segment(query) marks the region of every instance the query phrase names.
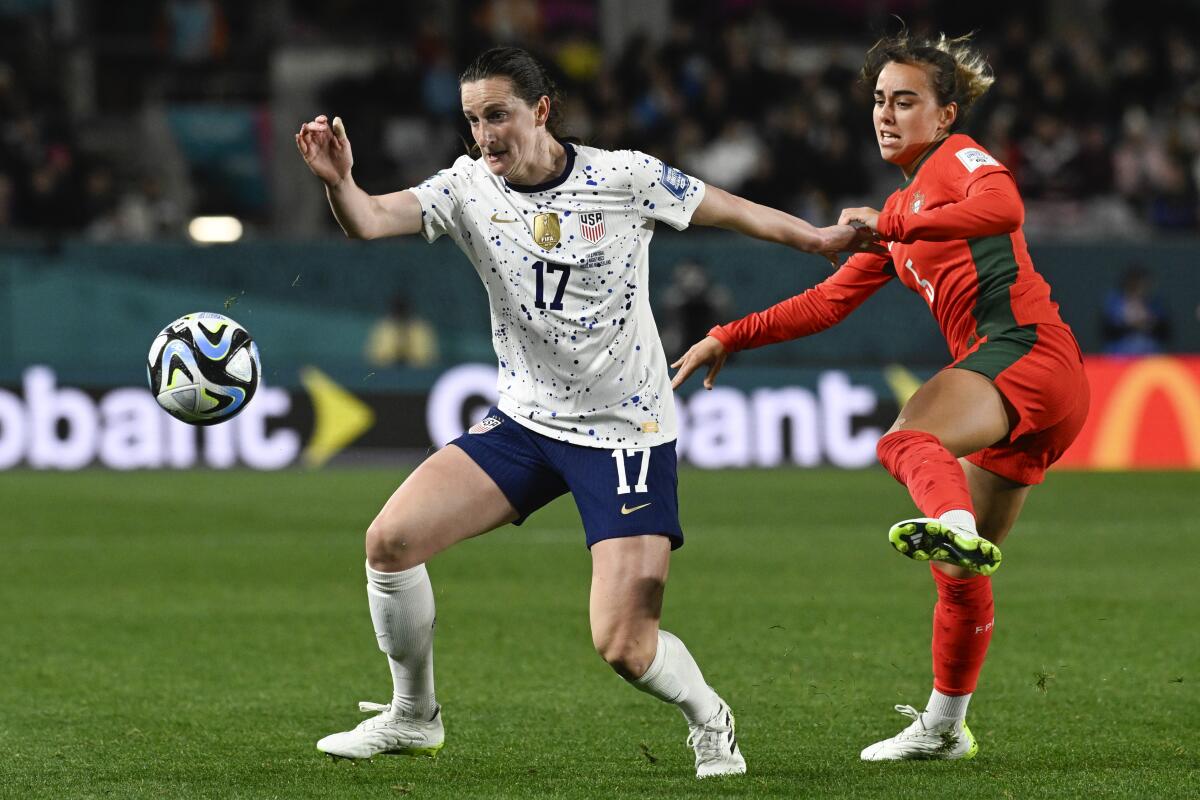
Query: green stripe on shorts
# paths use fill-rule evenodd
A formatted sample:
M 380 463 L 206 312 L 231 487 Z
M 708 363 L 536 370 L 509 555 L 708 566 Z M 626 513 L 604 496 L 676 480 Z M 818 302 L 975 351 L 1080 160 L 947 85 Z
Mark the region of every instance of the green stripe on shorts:
M 976 351 L 952 366 L 980 373 L 994 381 L 999 374 L 1031 351 L 1037 341 L 1036 324 L 1011 328 L 988 338 Z

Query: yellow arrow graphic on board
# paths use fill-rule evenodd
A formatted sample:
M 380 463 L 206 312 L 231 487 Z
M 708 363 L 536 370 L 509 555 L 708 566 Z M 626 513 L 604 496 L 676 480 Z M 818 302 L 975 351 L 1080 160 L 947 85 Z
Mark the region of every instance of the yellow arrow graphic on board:
M 373 426 L 376 417 L 371 408 L 336 383 L 319 369 L 310 366 L 300 369 L 300 380 L 310 396 L 314 412 L 314 429 L 310 441 L 301 456 L 305 464 L 313 468 L 318 468 Z
M 901 365 L 891 364 L 884 369 L 884 377 L 900 408 L 902 408 L 921 386 L 923 382 L 910 371 Z

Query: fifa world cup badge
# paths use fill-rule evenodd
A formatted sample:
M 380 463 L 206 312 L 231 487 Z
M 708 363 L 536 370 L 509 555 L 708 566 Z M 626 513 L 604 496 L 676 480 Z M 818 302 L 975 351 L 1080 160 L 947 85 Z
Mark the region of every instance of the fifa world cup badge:
M 917 213 L 920 211 L 925 199 L 924 194 L 919 191 L 914 194 L 911 206 L 912 213 Z
M 534 216 L 533 236 L 536 244 L 543 249 L 548 251 L 552 249 L 559 243 L 561 236 L 559 220 L 557 214 L 552 213 L 539 213 Z

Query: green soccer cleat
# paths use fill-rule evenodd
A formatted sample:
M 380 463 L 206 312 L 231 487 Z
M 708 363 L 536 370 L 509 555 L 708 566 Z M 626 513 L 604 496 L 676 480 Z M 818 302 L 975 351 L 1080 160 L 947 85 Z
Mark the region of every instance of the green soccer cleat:
M 917 561 L 939 561 L 958 566 L 983 576 L 991 576 L 999 567 L 1003 557 L 998 546 L 986 539 L 965 529 L 930 518 L 918 518 L 899 522 L 892 526 L 889 532 L 889 541 L 897 551 Z

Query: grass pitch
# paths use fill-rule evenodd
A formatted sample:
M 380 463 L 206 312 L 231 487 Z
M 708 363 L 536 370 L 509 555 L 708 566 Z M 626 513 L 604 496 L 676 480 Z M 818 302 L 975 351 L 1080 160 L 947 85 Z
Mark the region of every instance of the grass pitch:
M 1197 474 L 1054 474 L 1032 496 L 995 579 L 998 626 L 970 718 L 982 751 L 973 763 L 862 764 L 858 750 L 906 725 L 893 703 L 923 704 L 930 688 L 929 631 L 934 592 L 926 568 L 890 551 L 887 525 L 912 513 L 907 495 L 881 471 L 684 472 L 679 481 L 687 546 L 675 554 L 663 626 L 681 636 L 736 713 L 748 776 L 696 782 L 678 712 L 624 685 L 592 652 L 586 618 L 589 563 L 573 503 L 559 500 L 521 528 L 505 528 L 446 553 L 429 566 L 438 602 L 437 673 L 448 744 L 436 760 L 380 757 L 369 763 L 334 763 L 314 750 L 317 737 L 358 723 L 356 700 L 388 701 L 391 683 L 371 630 L 364 593 L 362 531 L 401 476 L 392 470 L 316 472 L 0 474 L 0 798 L 922 797 L 1200 797 L 1200 666 Z

